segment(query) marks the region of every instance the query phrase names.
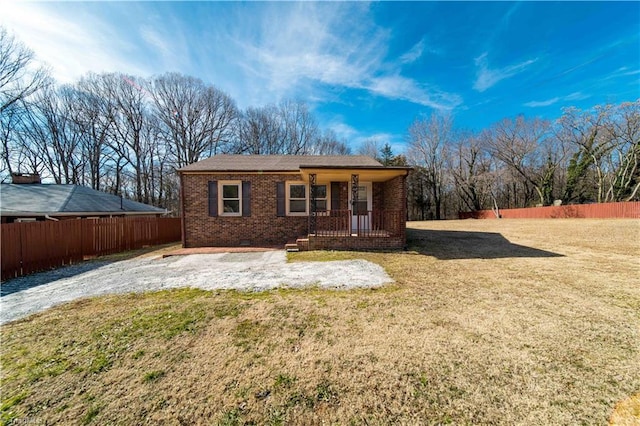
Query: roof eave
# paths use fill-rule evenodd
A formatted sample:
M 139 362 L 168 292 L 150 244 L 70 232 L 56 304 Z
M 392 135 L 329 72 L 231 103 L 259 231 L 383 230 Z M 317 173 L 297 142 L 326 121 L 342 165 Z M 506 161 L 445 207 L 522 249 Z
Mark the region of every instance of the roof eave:
M 413 170 L 413 167 L 407 166 L 334 166 L 336 165 L 328 166 L 322 166 L 304 165 L 300 166 L 300 170 L 307 169 L 320 169 L 333 170 L 331 169 L 340 170 L 347 170 L 351 169 L 372 171 L 379 170 L 406 170 L 408 171 Z
M 240 174 L 260 174 L 271 174 L 294 173 L 299 173 L 300 169 L 296 167 L 296 169 L 270 170 L 250 169 L 252 170 L 226 169 L 197 169 L 189 170 L 179 169 L 178 172 L 180 174 L 192 174 L 215 173 Z

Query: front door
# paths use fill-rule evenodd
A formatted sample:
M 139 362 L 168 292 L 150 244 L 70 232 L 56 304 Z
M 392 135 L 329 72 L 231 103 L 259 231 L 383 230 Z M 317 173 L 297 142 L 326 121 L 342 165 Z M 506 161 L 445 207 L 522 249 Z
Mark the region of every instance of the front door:
M 371 230 L 372 191 L 372 182 L 358 182 L 357 201 L 354 205 L 352 198 L 353 191 L 350 187 L 349 193 L 351 212 L 351 225 L 353 234 L 359 230 Z

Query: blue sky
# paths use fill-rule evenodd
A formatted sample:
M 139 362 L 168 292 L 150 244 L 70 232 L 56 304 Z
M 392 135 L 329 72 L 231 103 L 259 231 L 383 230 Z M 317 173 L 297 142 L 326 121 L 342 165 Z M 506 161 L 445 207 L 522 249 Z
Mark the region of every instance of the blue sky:
M 323 128 L 331 128 L 355 149 L 367 137 L 391 143 L 397 153 L 403 150 L 409 125 L 418 117 L 428 116 L 435 111 L 453 114 L 457 126 L 480 131 L 503 118 L 521 114 L 556 119 L 564 107 L 573 106 L 585 109 L 598 104 L 631 101 L 640 99 L 640 2 L 332 2 L 328 3 L 146 2 L 101 2 L 61 3 L 3 2 L 0 6 L 0 23 L 34 51 L 38 58 L 49 65 L 56 80 L 71 83 L 86 72 L 118 71 L 146 77 L 171 70 L 198 77 L 231 95 L 241 108 L 276 103 L 288 97 L 308 102 Z

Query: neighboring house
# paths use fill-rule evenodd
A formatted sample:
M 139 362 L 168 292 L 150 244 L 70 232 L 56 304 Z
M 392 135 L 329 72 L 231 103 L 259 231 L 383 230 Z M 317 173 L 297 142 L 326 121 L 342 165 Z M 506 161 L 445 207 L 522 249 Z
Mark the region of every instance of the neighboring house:
M 165 209 L 161 209 L 153 206 L 125 199 L 121 197 L 77 185 L 23 183 L 17 184 L 0 184 L 0 215 L 2 224 L 18 221 L 54 220 L 81 218 L 134 216 L 155 216 L 167 213 Z
M 183 247 L 222 246 L 273 246 L 288 243 L 288 249 L 396 249 L 405 247 L 406 207 L 406 177 L 411 167 L 386 167 L 368 156 L 307 156 L 217 155 L 180 169 L 183 230 Z

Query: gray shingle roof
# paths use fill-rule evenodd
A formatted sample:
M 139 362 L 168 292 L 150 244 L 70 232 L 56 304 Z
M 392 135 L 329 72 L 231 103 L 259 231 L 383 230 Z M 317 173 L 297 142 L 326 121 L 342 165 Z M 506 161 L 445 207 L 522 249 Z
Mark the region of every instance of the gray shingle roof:
M 125 199 L 122 199 L 122 209 L 121 205 L 121 197 L 92 189 L 87 187 L 75 185 L 41 184 L 0 184 L 0 215 L 7 216 L 32 213 L 36 214 L 77 213 L 133 214 L 158 214 L 165 213 L 165 210 L 149 205 Z
M 179 169 L 180 172 L 210 171 L 215 172 L 242 171 L 299 171 L 301 167 L 336 167 L 340 168 L 349 167 L 360 167 L 384 168 L 381 164 L 371 157 L 359 155 L 350 156 L 340 155 L 327 156 L 323 155 L 302 155 L 298 156 L 290 155 L 217 155 Z

